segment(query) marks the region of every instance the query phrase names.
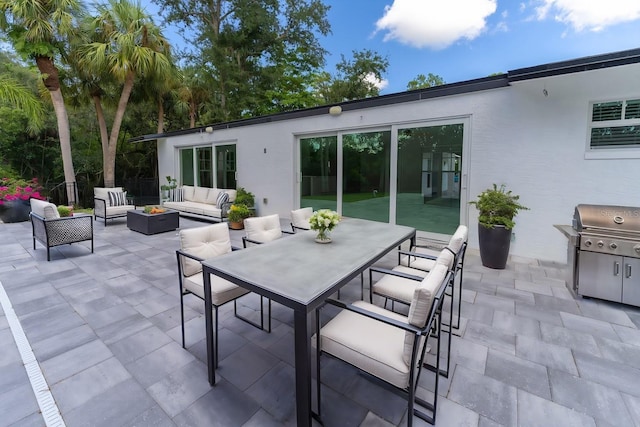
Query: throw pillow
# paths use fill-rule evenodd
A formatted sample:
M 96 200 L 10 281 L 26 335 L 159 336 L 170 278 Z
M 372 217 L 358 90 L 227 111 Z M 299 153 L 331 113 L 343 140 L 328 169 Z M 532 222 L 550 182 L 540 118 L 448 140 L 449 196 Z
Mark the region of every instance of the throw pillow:
M 184 201 L 184 190 L 181 188 L 177 188 L 170 191 L 172 192 L 171 196 L 171 201 L 176 202 L 180 202 Z
M 109 200 L 111 206 L 123 206 L 127 204 L 126 197 L 126 192 L 108 192 Z
M 218 209 L 222 209 L 224 204 L 228 202 L 229 200 L 229 195 L 225 192 L 220 192 L 218 195 L 216 202 L 216 206 Z

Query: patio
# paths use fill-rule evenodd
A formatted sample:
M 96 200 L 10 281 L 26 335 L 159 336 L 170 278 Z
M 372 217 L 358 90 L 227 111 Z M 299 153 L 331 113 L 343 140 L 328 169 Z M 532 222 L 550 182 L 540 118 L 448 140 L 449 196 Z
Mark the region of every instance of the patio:
M 185 297 L 187 351 L 181 348 L 179 295 L 175 251 L 178 247 L 177 231 L 148 236 L 128 230 L 124 217 L 105 225 L 101 222 L 94 223 L 95 253 L 91 254 L 87 242 L 53 248 L 50 263 L 41 244 L 33 251 L 30 223 L 0 224 L 0 281 L 31 346 L 66 426 L 131 426 L 290 426 L 295 425 L 292 310 L 273 304 L 273 330 L 269 335 L 235 318 L 231 303 L 220 309 L 220 365 L 216 387 L 209 387 L 205 359 L 204 303 L 192 296 Z M 563 283 L 561 266 L 529 259 L 512 259 L 503 272 L 482 267 L 478 255 L 467 253 L 464 275 L 461 330 L 452 343 L 452 362 L 450 379 L 441 378 L 436 426 L 640 426 L 640 309 L 588 299 L 574 299 Z M 362 377 L 346 365 L 323 356 L 323 416 L 326 426 L 401 426 L 406 424 L 406 401 Z M 0 426 L 38 426 L 45 425 L 5 313 L 0 309 Z M 343 287 L 342 298 L 350 301 L 360 297 L 359 280 Z M 241 298 L 246 313 L 258 308 L 258 296 Z M 180 218 L 181 228 L 201 226 L 205 223 Z M 234 245 L 241 246 L 242 231 L 231 231 Z M 380 264 L 391 266 L 397 258 L 389 254 Z M 415 417 L 416 426 L 428 425 Z

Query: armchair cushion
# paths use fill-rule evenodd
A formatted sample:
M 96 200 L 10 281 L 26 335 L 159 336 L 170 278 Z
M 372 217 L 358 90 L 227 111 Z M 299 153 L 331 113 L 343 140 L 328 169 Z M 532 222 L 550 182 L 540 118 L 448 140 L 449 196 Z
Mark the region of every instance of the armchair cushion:
M 182 250 L 190 254 L 203 259 L 211 258 L 231 251 L 231 243 L 228 230 L 228 225 L 224 223 L 219 223 L 203 227 L 180 230 L 180 243 Z M 182 266 L 184 276 L 192 276 L 202 271 L 202 265 L 198 261 L 182 257 Z
M 123 191 L 122 187 L 104 188 L 106 187 L 94 187 L 94 198 L 102 199 L 106 201 L 106 205 L 107 207 L 111 206 L 109 195 L 108 193 L 111 192 L 123 192 Z
M 282 237 L 282 231 L 280 227 L 279 215 L 277 214 L 267 216 L 246 218 L 244 221 L 244 225 L 247 238 L 257 242 L 263 243 L 275 240 Z
M 122 191 L 118 192 L 114 191 L 109 191 L 108 193 L 109 201 L 109 205 L 112 206 L 122 206 L 127 205 L 127 193 Z
M 51 203 L 45 201 L 31 198 L 33 199 L 30 199 L 31 211 L 42 217 L 46 219 L 51 219 L 60 218 L 59 213 L 55 204 Z

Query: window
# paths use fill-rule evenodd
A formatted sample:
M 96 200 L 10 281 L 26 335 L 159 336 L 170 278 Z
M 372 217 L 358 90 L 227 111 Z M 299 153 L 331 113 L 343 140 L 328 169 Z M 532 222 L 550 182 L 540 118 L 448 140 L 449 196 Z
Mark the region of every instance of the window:
M 625 100 L 596 103 L 592 104 L 591 112 L 590 133 L 590 149 L 617 148 L 640 148 L 640 99 L 631 99 Z

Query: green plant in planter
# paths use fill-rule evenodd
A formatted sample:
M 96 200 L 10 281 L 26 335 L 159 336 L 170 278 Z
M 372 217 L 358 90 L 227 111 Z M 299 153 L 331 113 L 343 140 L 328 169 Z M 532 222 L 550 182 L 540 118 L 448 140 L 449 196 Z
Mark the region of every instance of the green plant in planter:
M 498 186 L 494 183 L 492 188 L 488 189 L 479 194 L 477 200 L 469 203 L 475 205 L 479 212 L 479 216 L 478 220 L 481 225 L 487 228 L 492 228 L 497 225 L 503 225 L 506 229 L 511 230 L 515 225 L 513 219 L 519 211 L 529 209 L 518 202 L 520 196 L 512 194 L 512 191 L 507 191 L 504 185 Z
M 238 187 L 237 192 L 236 199 L 234 203 L 240 205 L 244 205 L 248 208 L 254 207 L 255 203 L 255 195 L 242 187 Z
M 73 215 L 73 210 L 72 208 L 68 206 L 61 205 L 57 207 L 58 212 L 60 217 L 68 217 Z
M 166 176 L 167 184 L 165 184 L 161 185 L 161 190 L 166 191 L 177 188 L 177 181 L 176 179 L 171 177 L 172 176 Z
M 246 205 L 242 204 L 236 204 L 231 205 L 230 209 L 228 213 L 228 220 L 231 222 L 242 222 L 243 220 L 251 215 L 251 213 L 249 209 Z

